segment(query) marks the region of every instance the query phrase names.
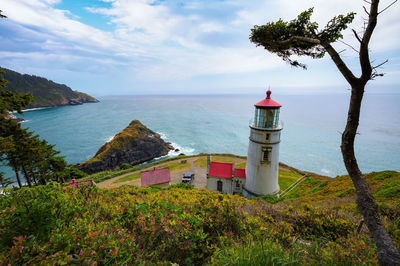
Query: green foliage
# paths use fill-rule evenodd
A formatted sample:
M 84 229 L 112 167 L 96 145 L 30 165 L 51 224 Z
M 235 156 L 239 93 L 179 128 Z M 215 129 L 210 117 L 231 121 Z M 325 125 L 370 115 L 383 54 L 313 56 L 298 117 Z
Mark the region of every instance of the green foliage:
M 271 206 L 261 200 L 250 201 L 242 197 L 195 189 L 191 185 L 177 184 L 167 188 L 124 186 L 114 189 L 104 189 L 83 185 L 75 188 L 50 182 L 48 185 L 11 191 L 0 197 L 0 260 L 4 264 L 20 265 L 27 264 L 59 264 L 110 265 L 155 264 L 166 264 L 177 263 L 181 265 L 205 264 L 232 265 L 293 263 L 307 265 L 346 265 L 375 263 L 377 255 L 375 247 L 368 234 L 363 231 L 359 234 L 355 232 L 360 218 L 356 213 L 341 209 L 320 208 L 300 203 L 295 207 L 283 201 Z M 380 209 L 395 219 L 385 221 L 389 234 L 394 235 L 399 232 L 398 213 L 388 205 Z
M 393 197 L 400 198 L 400 180 L 395 180 L 397 181 L 393 181 L 380 186 L 379 188 L 380 192 L 379 190 L 375 195 L 375 196 L 380 197 L 392 198 Z
M 48 106 L 55 106 L 64 105 L 70 102 L 97 101 L 96 99 L 86 94 L 75 91 L 63 84 L 59 84 L 41 77 L 28 75 L 23 75 L 17 72 L 3 68 L 3 77 L 8 80 L 8 84 L 7 91 L 19 94 L 23 94 L 30 93 L 30 100 L 29 108 Z
M 313 12 L 313 7 L 303 12 L 295 19 L 287 22 L 280 19 L 276 22 L 270 22 L 261 26 L 256 25 L 251 29 L 250 40 L 258 46 L 262 46 L 270 52 L 274 53 L 293 66 L 307 67 L 296 60 L 292 60 L 290 56 L 309 56 L 312 58 L 322 58 L 326 53 L 322 43 L 332 43 L 343 37 L 341 31 L 347 28 L 347 25 L 353 21 L 355 13 L 350 13 L 346 15 L 339 15 L 330 20 L 324 29 L 318 32 L 318 23 L 309 21 Z
M 323 189 L 321 188 L 324 188 L 328 183 L 328 181 L 325 181 L 321 183 L 321 184 L 307 192 L 306 195 L 310 195 L 319 191 Z
M 32 100 L 33 99 L 31 94 L 20 94 L 14 93 L 10 91 L 4 90 L 7 86 L 8 81 L 7 80 L 3 78 L 5 72 L 0 66 L 0 119 L 5 119 L 8 114 L 8 112 L 16 111 L 20 113 L 21 113 L 22 108 L 27 107 L 28 105 Z
M 121 164 L 119 168 L 122 170 L 126 170 L 127 169 L 132 168 L 132 165 L 126 163 L 122 163 L 124 164 Z
M 256 241 L 252 240 L 241 244 L 224 246 L 223 248 L 216 251 L 212 258 L 212 265 L 258 265 L 262 266 L 267 265 L 300 265 L 301 256 L 301 252 L 295 249 L 292 249 L 288 252 L 278 243 L 268 239 Z
M 86 173 L 72 166 L 68 166 L 65 170 L 64 169 L 63 176 L 65 180 L 78 179 L 88 176 Z

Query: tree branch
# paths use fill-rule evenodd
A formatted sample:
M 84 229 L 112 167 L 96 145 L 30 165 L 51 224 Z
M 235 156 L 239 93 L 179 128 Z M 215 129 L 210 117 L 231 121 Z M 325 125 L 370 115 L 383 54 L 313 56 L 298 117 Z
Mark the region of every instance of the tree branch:
M 365 7 L 364 5 L 363 8 L 364 10 L 368 16 L 370 15 L 366 8 Z
M 372 34 L 375 28 L 377 23 L 378 9 L 379 0 L 372 0 L 369 15 L 368 23 L 362 38 L 360 45 L 360 62 L 362 73 L 360 79 L 364 82 L 366 83 L 371 77 L 372 71 L 372 67 L 370 61 L 368 47 Z
M 385 61 L 381 63 L 376 66 L 372 67 L 372 69 L 376 69 L 380 67 L 388 62 L 388 59 L 385 60 Z
M 283 45 L 287 45 L 297 41 L 310 43 L 313 44 L 321 44 L 320 41 L 320 40 L 312 38 L 298 36 L 294 36 L 286 40 L 282 41 L 277 41 L 278 44 Z
M 385 11 L 398 1 L 399 0 L 396 0 L 394 1 L 381 11 L 378 13 L 378 15 Z
M 341 58 L 340 56 L 334 48 L 328 43 L 322 42 L 321 44 L 328 53 L 334 62 L 338 69 L 349 83 L 350 84 L 354 84 L 357 80 L 357 79 L 354 75 Z
M 352 30 L 357 40 L 361 43 L 362 43 L 362 41 L 360 37 L 359 37 L 357 33 L 353 28 Z
M 359 51 L 354 48 L 354 47 L 349 44 L 348 44 L 345 42 L 341 40 L 339 40 L 339 41 L 349 47 L 353 50 L 359 54 Z

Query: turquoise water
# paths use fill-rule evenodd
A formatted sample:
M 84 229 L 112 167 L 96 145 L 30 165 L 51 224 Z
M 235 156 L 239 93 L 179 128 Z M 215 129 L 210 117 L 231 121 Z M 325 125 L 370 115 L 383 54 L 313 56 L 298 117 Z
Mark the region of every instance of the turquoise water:
M 263 99 L 264 95 L 236 96 L 116 96 L 100 98 L 100 103 L 86 104 L 78 106 L 51 108 L 25 112 L 23 118 L 27 120 L 22 126 L 28 127 L 50 143 L 54 144 L 69 163 L 83 162 L 94 155 L 99 147 L 128 125 L 131 120 L 138 119 L 148 127 L 162 135 L 165 140 L 170 142 L 184 154 L 196 154 L 201 152 L 247 154 L 249 130 L 248 124 L 254 113 L 254 104 Z M 340 134 L 345 124 L 349 95 L 272 95 L 274 100 L 282 104 L 280 115 L 284 127 L 281 139 L 280 161 L 297 168 L 334 177 L 346 173 L 340 151 Z M 356 142 L 357 157 L 362 171 L 367 172 L 391 169 L 400 171 L 400 95 L 388 95 L 366 94 L 362 111 L 359 132 Z

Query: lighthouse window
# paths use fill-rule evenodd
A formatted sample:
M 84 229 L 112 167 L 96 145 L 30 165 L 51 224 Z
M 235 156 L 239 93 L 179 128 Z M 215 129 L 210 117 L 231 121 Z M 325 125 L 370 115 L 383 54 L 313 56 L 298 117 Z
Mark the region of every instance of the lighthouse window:
M 266 136 L 266 140 L 269 140 L 270 138 L 270 134 L 267 133 Z
M 264 151 L 263 156 L 263 161 L 268 161 L 269 159 L 269 152 L 268 151 Z
M 271 160 L 271 152 L 272 148 L 270 147 L 263 147 L 262 150 L 262 157 L 261 161 L 264 162 L 270 162 Z

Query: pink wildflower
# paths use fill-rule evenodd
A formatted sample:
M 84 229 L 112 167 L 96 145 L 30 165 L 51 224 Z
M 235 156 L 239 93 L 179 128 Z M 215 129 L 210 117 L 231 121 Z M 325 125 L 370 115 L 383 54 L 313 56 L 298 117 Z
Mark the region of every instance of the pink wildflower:
M 83 256 L 83 253 L 84 255 L 82 248 L 79 253 L 79 256 Z

